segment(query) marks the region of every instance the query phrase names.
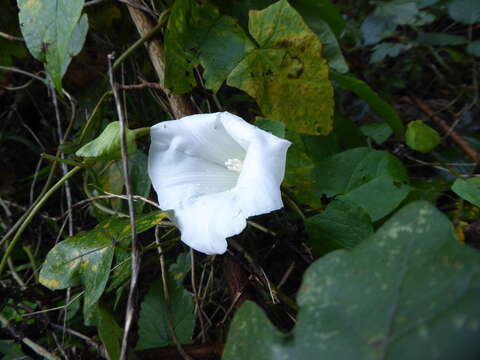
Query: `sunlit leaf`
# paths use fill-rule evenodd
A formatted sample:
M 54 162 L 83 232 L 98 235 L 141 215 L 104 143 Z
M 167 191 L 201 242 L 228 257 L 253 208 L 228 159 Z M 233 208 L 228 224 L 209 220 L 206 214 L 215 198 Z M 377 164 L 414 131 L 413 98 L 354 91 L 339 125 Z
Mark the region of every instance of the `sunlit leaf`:
M 228 77 L 227 84 L 238 88 L 248 93 L 257 101 L 265 117 L 284 122 L 289 129 L 302 133 L 315 134 L 328 134 L 332 129 L 333 99 L 333 91 L 329 76 L 326 61 L 322 56 L 322 45 L 317 36 L 307 26 L 300 15 L 290 6 L 286 0 L 282 0 L 261 11 L 251 11 L 249 21 L 249 31 L 260 47 L 250 52 Z
M 412 149 L 421 152 L 425 153 L 430 151 L 434 149 L 441 141 L 439 133 L 434 129 L 427 125 L 421 120 L 417 120 L 409 123 L 407 129 L 405 137 L 406 144 Z
M 84 309 L 88 309 L 97 302 L 103 292 L 109 278 L 116 242 L 124 243 L 131 233 L 129 219 L 114 217 L 101 223 L 92 230 L 79 233 L 58 243 L 48 254 L 41 270 L 39 279 L 41 284 L 53 290 L 61 289 L 81 285 L 85 288 L 85 294 Z M 154 212 L 137 219 L 137 232 L 140 233 L 154 226 L 165 218 L 166 214 L 162 212 Z
M 108 124 L 101 134 L 96 138 L 83 146 L 76 152 L 76 155 L 82 157 L 93 160 L 104 160 L 121 159 L 120 132 L 120 125 L 118 121 L 115 121 Z M 135 152 L 136 148 L 135 137 L 135 131 L 127 128 L 125 130 L 127 145 L 129 154 Z

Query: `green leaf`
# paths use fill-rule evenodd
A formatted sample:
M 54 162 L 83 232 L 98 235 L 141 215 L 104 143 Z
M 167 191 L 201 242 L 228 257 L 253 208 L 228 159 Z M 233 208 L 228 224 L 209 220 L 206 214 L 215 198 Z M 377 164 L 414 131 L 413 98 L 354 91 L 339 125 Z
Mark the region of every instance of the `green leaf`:
M 376 144 L 380 145 L 384 143 L 393 133 L 391 128 L 385 121 L 380 123 L 374 123 L 363 125 L 360 128 L 361 132 L 366 136 L 372 139 Z
M 417 42 L 422 45 L 433 46 L 448 46 L 463 45 L 469 42 L 465 37 L 457 35 L 453 35 L 441 33 L 420 33 L 417 39 Z
M 370 63 L 378 63 L 384 60 L 387 56 L 392 58 L 397 57 L 406 46 L 402 44 L 386 42 L 383 42 L 374 46 L 372 55 L 370 59 Z
M 462 198 L 467 201 L 480 208 L 480 177 L 471 177 L 473 178 L 465 179 L 457 178 L 452 186 L 452 191 L 453 191 Z
M 462 245 L 456 240 L 451 222 L 431 204 L 424 202 L 415 202 L 404 207 L 388 221 L 371 237 L 349 251 L 341 250 L 331 253 L 316 261 L 306 272 L 297 298 L 300 310 L 293 334 L 280 334 L 271 324 L 262 310 L 252 303 L 245 303 L 236 314 L 232 322 L 222 360 L 247 360 L 251 359 L 272 360 L 321 359 L 356 360 L 420 360 L 429 359 L 448 360 L 452 359 L 475 360 L 480 353 L 477 342 L 479 336 L 480 300 L 480 256 L 478 252 Z
M 27 356 L 26 357 L 22 351 L 22 348 L 20 343 L 13 340 L 8 340 L 0 339 L 0 354 L 2 354 L 1 360 L 19 360 L 17 359 L 28 360 L 32 358 Z
M 480 21 L 480 7 L 477 0 L 450 0 L 448 4 L 448 11 L 450 16 L 456 21 L 466 24 L 473 24 Z
M 107 353 L 109 360 L 115 360 L 120 359 L 121 345 L 122 340 L 123 332 L 122 328 L 118 325 L 114 317 L 104 306 L 99 306 L 96 312 L 98 333 Z
M 386 18 L 382 16 L 374 15 L 369 15 L 362 24 L 360 28 L 364 41 L 365 45 L 372 45 L 380 42 L 383 38 L 387 37 L 393 33 L 397 26 L 390 18 Z
M 171 345 L 174 344 L 167 322 L 162 279 L 158 278 L 152 285 L 147 294 L 141 306 L 139 322 L 139 339 L 136 349 L 140 350 Z M 188 253 L 179 254 L 176 264 L 171 265 L 167 274 L 167 282 L 171 305 L 171 309 L 177 336 L 181 344 L 189 343 L 193 334 L 194 322 L 192 295 L 182 287 L 182 283 L 191 266 Z
M 336 4 L 334 4 L 329 0 L 292 0 L 288 2 L 301 14 L 305 21 L 313 31 L 317 32 L 317 22 L 326 22 L 333 32 L 335 37 L 340 38 L 345 27 L 346 23 L 338 9 Z M 321 27 L 324 25 L 318 25 Z
M 289 2 L 300 14 L 306 23 L 317 35 L 320 39 L 324 47 L 323 53 L 331 68 L 343 74 L 348 71 L 348 65 L 344 58 L 339 44 L 337 38 L 339 39 L 345 26 L 345 22 L 335 5 L 328 0 L 294 0 Z
M 341 146 L 345 149 L 360 147 L 368 145 L 365 137 L 358 126 L 354 124 L 352 120 L 343 114 L 338 111 L 335 111 L 334 116 L 334 134 L 338 136 L 338 141 Z
M 441 140 L 439 133 L 434 129 L 424 123 L 420 120 L 416 120 L 409 123 L 407 129 L 405 138 L 406 144 L 412 149 L 424 153 L 429 152 L 435 148 L 439 144 Z
M 322 51 L 322 45 L 317 37 L 308 27 L 297 12 L 290 6 L 286 0 L 281 0 L 262 11 L 250 11 L 249 30 L 252 36 L 259 44 L 259 48 L 250 52 L 228 77 L 227 84 L 245 91 L 257 101 L 265 117 L 285 123 L 288 129 L 303 133 L 314 134 L 328 134 L 332 128 L 333 100 L 333 91 L 328 72 L 328 67 L 325 60 L 321 55 Z
M 370 218 L 366 212 L 356 204 L 343 200 L 333 200 L 323 212 L 305 220 L 305 229 L 308 235 L 308 241 L 317 255 L 333 250 L 341 248 L 352 248 L 373 234 L 373 229 Z
M 308 21 L 308 18 L 303 17 L 306 22 L 312 29 L 317 35 L 320 39 L 324 47 L 323 54 L 327 60 L 330 67 L 334 70 L 340 73 L 344 73 L 348 72 L 349 68 L 336 37 L 332 30 L 326 22 L 318 19 L 314 22 Z M 312 26 L 312 22 L 315 25 Z
M 232 19 L 219 13 L 218 9 L 205 2 L 199 4 L 194 0 L 176 0 L 172 8 L 165 36 L 166 58 L 166 65 L 165 84 L 175 93 L 184 93 L 190 91 L 196 83 L 193 71 L 194 66 L 200 63 L 204 69 L 205 87 L 216 92 L 228 75 L 234 68 L 255 46 L 236 22 Z
M 471 42 L 466 48 L 467 52 L 475 56 L 480 57 L 480 40 L 476 40 L 478 41 Z
M 257 117 L 255 121 L 255 125 L 263 130 L 267 131 L 278 137 L 283 138 L 285 138 L 285 125 L 282 123 L 278 121 L 268 119 L 259 117 Z
M 310 157 L 307 155 L 307 151 L 304 140 L 300 134 L 293 132 L 288 132 L 286 138 L 293 143 L 292 144 L 287 153 L 285 177 L 283 184 L 295 197 L 298 202 L 314 207 L 322 206 L 320 197 L 316 196 L 313 191 L 313 186 L 311 174 L 314 164 Z
M 144 197 L 148 197 L 151 187 L 151 183 L 149 177 L 145 175 L 148 174 L 148 156 L 140 151 L 136 151 L 131 157 L 130 155 L 128 159 L 129 167 L 129 173 L 131 181 L 132 191 L 132 195 L 138 195 Z M 145 201 L 137 201 L 134 205 L 136 211 L 139 215 L 141 213 L 145 205 Z
M 67 69 L 72 57 L 78 54 L 83 46 L 88 28 L 88 22 L 87 15 L 80 16 L 84 5 L 84 0 L 17 0 L 18 6 L 20 10 L 19 15 L 21 30 L 27 46 L 31 54 L 38 60 L 46 63 L 47 71 L 56 87 L 59 92 L 61 89 L 61 80 Z
M 83 146 L 75 153 L 78 156 L 87 158 L 94 161 L 101 160 L 115 160 L 121 158 L 120 133 L 120 125 L 118 121 L 115 121 L 108 124 L 101 134 L 96 138 Z M 135 136 L 136 132 L 127 128 L 125 128 L 128 153 L 133 154 L 136 150 Z
M 109 277 L 116 241 L 123 242 L 129 238 L 131 232 L 129 219 L 114 217 L 99 224 L 92 230 L 79 233 L 57 244 L 48 254 L 40 272 L 39 280 L 41 284 L 53 290 L 82 285 L 85 289 L 84 311 L 88 309 L 97 302 L 103 292 Z M 154 226 L 166 217 L 166 212 L 154 212 L 137 219 L 137 232 L 140 233 Z
M 318 196 L 324 194 L 329 197 L 340 196 L 340 199 L 348 200 L 363 208 L 369 215 L 373 221 L 377 221 L 394 210 L 409 193 L 408 177 L 402 163 L 396 158 L 387 152 L 374 150 L 367 148 L 356 148 L 337 154 L 322 161 L 313 169 L 314 188 Z
M 376 92 L 372 90 L 368 84 L 359 79 L 333 72 L 332 77 L 338 84 L 344 88 L 353 92 L 362 99 L 379 115 L 388 123 L 397 136 L 403 136 L 404 128 L 403 124 L 394 108 L 380 97 Z

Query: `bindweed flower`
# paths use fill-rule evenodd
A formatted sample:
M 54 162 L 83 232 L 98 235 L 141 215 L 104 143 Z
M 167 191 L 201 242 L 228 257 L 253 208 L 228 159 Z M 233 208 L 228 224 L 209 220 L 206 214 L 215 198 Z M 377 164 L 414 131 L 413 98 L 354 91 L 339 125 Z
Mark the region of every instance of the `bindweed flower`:
M 149 175 L 158 197 L 158 201 L 162 209 L 175 211 L 173 220 L 180 230 L 182 241 L 191 247 L 206 254 L 223 254 L 227 247 L 226 238 L 240 233 L 246 226 L 246 219 L 251 216 L 267 213 L 283 207 L 280 188 L 285 172 L 286 155 L 290 142 L 275 136 L 248 123 L 239 117 L 227 112 L 219 113 L 191 115 L 177 120 L 161 122 L 151 128 L 151 145 L 149 155 Z

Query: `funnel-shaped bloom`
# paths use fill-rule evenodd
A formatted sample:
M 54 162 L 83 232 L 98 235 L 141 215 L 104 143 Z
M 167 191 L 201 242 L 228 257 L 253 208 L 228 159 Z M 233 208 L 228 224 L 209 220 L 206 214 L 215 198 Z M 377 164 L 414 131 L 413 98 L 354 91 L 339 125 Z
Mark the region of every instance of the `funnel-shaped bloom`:
M 192 115 L 176 120 L 161 122 L 151 128 L 151 145 L 149 155 L 149 174 L 161 208 L 174 210 L 174 221 L 181 231 L 181 240 L 198 251 L 208 254 L 223 254 L 227 247 L 226 238 L 240 233 L 246 226 L 246 219 L 251 216 L 267 213 L 283 207 L 280 190 L 285 170 L 286 153 L 290 143 L 250 124 L 238 117 L 227 112 L 219 113 Z

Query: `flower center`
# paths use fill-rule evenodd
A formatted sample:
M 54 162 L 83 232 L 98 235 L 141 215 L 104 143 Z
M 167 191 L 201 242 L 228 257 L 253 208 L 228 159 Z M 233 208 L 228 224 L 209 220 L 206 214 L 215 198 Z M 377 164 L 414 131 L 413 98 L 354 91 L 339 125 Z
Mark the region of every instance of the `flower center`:
M 234 159 L 227 159 L 224 164 L 228 170 L 233 171 L 240 173 L 242 169 L 243 165 L 243 161 L 236 158 L 232 158 Z

